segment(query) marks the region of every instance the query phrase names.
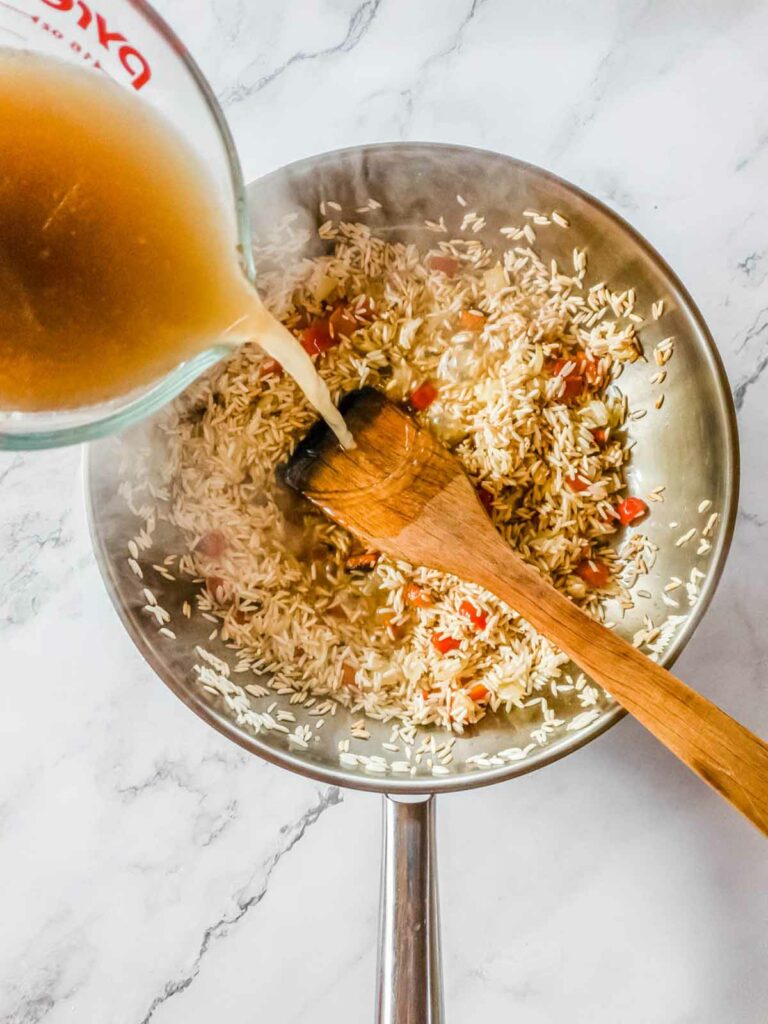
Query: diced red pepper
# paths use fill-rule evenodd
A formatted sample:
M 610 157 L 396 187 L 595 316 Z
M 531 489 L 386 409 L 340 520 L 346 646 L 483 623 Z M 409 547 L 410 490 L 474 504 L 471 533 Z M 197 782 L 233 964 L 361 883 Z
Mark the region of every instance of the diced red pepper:
M 611 578 L 609 568 L 604 562 L 593 559 L 584 559 L 576 566 L 575 573 L 590 586 L 597 589 L 605 588 L 609 583 Z
M 370 296 L 366 295 L 354 300 L 349 309 L 351 313 L 354 317 L 358 325 L 371 322 L 375 319 L 376 313 L 374 301 Z
M 443 634 L 434 633 L 431 638 L 432 646 L 441 654 L 446 654 L 459 648 L 460 646 L 460 640 Z
M 466 331 L 477 332 L 481 331 L 486 321 L 485 316 L 480 313 L 468 310 L 463 310 L 460 315 L 459 320 L 459 328 Z
M 585 481 L 579 476 L 565 478 L 565 484 L 570 490 L 576 493 L 580 493 L 585 491 L 589 488 L 589 483 Z
M 225 588 L 225 582 L 223 578 L 219 576 L 209 576 L 206 580 L 206 587 L 211 597 L 215 600 L 219 600 L 223 597 L 223 593 Z
M 552 376 L 556 376 L 560 375 L 565 366 L 572 362 L 573 365 L 569 372 L 569 375 L 578 374 L 578 360 L 573 356 L 572 358 L 564 358 L 548 359 L 545 363 L 545 368 Z
M 494 495 L 482 485 L 478 485 L 476 488 L 476 492 L 481 503 L 488 514 L 491 514 L 494 506 Z
M 560 358 L 548 362 L 547 367 L 553 376 L 561 376 L 564 369 L 569 363 L 571 367 L 564 378 L 565 383 L 562 400 L 568 403 L 583 393 L 586 384 L 595 385 L 599 380 L 599 371 L 598 364 L 583 351 L 578 351 L 565 357 Z
M 588 384 L 592 386 L 597 386 L 600 382 L 601 376 L 598 362 L 590 358 L 585 356 L 581 362 L 582 372 L 586 379 Z
M 340 343 L 340 336 L 335 337 L 331 335 L 328 319 L 319 319 L 314 321 L 301 332 L 300 341 L 302 346 L 310 356 L 321 355 Z
M 342 305 L 338 305 L 331 314 L 328 321 L 331 334 L 336 338 L 341 337 L 349 338 L 359 326 L 358 322 L 352 310 L 348 306 Z
M 434 401 L 439 393 L 437 389 L 430 381 L 426 381 L 411 393 L 409 401 L 413 409 L 417 411 L 422 411 L 428 408 Z
M 467 692 L 467 694 L 473 701 L 477 703 L 486 701 L 490 694 L 490 690 L 481 683 L 476 683 Z
M 415 583 L 411 583 L 406 587 L 405 594 L 405 599 L 406 603 L 414 607 L 421 608 L 429 608 L 434 606 L 434 600 L 432 594 L 428 589 Z
M 481 609 L 479 609 L 470 602 L 465 600 L 461 604 L 459 610 L 460 615 L 468 619 L 478 631 L 483 631 L 487 625 L 487 614 Z
M 389 634 L 391 638 L 396 640 L 401 637 L 403 631 L 401 625 L 394 622 L 396 617 L 395 613 L 391 611 L 388 611 L 383 614 L 380 617 L 381 622 Z
M 590 430 L 595 443 L 598 447 L 602 447 L 607 443 L 608 435 L 606 428 L 601 427 L 597 427 Z
M 569 403 L 580 396 L 584 390 L 584 378 L 578 375 L 570 375 L 565 378 L 564 388 L 561 396 L 564 402 Z
M 206 557 L 215 558 L 220 557 L 226 549 L 227 545 L 226 538 L 222 532 L 214 530 L 203 535 L 195 546 L 195 550 Z
M 282 378 L 284 375 L 284 370 L 281 364 L 276 360 L 268 357 L 262 364 L 260 374 L 262 378 L 273 377 Z
M 600 378 L 600 374 L 598 362 L 581 349 L 557 361 L 558 369 L 554 372 L 559 372 L 565 364 L 571 362 L 575 364 L 575 368 L 568 375 L 576 374 L 585 378 L 590 385 L 594 385 L 598 383 Z
M 427 265 L 429 269 L 439 271 L 443 273 L 448 277 L 453 277 L 457 272 L 459 265 L 456 259 L 448 255 L 430 254 L 427 260 Z
M 629 496 L 623 500 L 617 505 L 616 509 L 620 522 L 626 526 L 643 518 L 649 511 L 648 505 L 640 498 Z
M 356 679 L 356 670 L 353 665 L 347 662 L 342 663 L 341 676 L 341 684 L 345 686 L 350 686 L 354 684 Z
M 570 364 L 569 372 L 564 377 L 565 388 L 562 398 L 567 399 L 578 396 L 582 391 L 584 387 L 584 377 L 579 371 L 579 362 L 574 358 L 561 358 L 548 362 L 547 367 L 553 377 L 559 376 L 563 376 L 562 372 L 565 367 Z

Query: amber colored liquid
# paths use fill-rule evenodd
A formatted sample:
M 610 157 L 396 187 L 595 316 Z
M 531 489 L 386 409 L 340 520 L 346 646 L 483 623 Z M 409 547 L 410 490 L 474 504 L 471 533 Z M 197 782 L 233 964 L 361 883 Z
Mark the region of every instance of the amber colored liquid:
M 79 407 L 118 397 L 161 377 L 180 363 L 217 342 L 256 339 L 292 373 L 324 416 L 339 419 L 308 357 L 287 331 L 268 314 L 238 265 L 231 222 L 197 157 L 169 124 L 142 101 L 99 74 L 33 55 L 0 50 L 0 409 L 46 412 Z

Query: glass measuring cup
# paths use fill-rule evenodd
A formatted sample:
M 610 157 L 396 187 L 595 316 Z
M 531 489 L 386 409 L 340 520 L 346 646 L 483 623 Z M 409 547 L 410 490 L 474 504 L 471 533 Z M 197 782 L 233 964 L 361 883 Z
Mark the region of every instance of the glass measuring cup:
M 0 47 L 23 50 L 63 60 L 108 76 L 118 85 L 137 94 L 170 122 L 194 151 L 214 188 L 226 229 L 231 231 L 233 249 L 237 245 L 245 275 L 253 277 L 248 216 L 242 174 L 234 144 L 223 114 L 209 86 L 189 52 L 157 13 L 144 0 L 10 0 L 0 3 Z M 208 348 L 175 368 L 160 380 L 100 404 L 52 412 L 0 411 L 0 449 L 10 450 L 47 448 L 83 441 L 118 431 L 161 407 L 185 388 L 194 378 L 232 349 L 214 340 Z

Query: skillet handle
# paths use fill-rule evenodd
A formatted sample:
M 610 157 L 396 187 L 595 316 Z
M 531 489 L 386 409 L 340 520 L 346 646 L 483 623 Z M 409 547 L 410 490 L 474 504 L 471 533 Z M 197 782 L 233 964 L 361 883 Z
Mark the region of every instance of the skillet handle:
M 384 796 L 383 859 L 381 893 L 376 1024 L 444 1024 L 437 891 L 435 833 L 435 802 L 432 796 L 397 797 Z

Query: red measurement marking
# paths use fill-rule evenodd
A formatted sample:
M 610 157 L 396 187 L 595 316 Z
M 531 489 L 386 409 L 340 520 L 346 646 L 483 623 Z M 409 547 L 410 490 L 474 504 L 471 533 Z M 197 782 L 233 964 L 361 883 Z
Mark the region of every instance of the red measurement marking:
M 64 37 L 60 30 L 56 29 L 52 26 L 46 22 L 39 22 L 41 28 L 45 31 L 52 35 L 58 40 L 63 40 Z

